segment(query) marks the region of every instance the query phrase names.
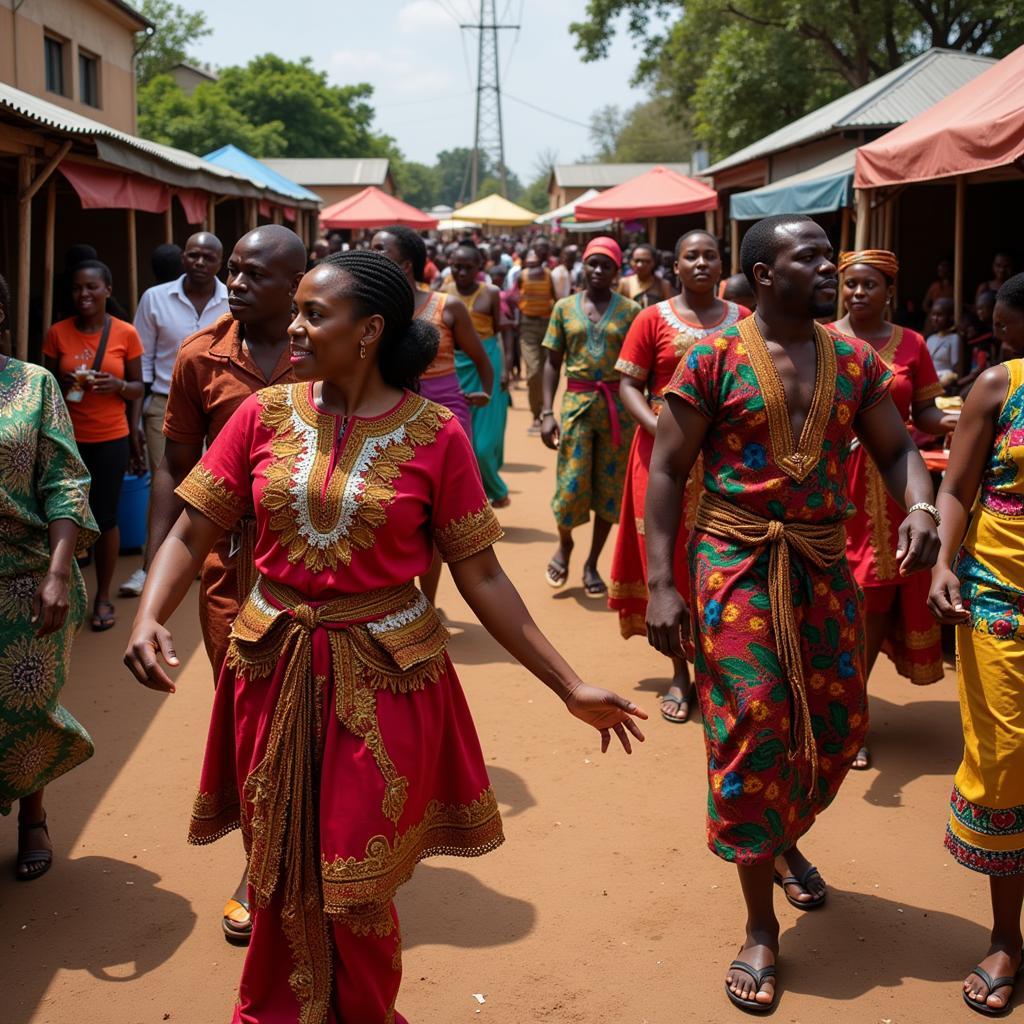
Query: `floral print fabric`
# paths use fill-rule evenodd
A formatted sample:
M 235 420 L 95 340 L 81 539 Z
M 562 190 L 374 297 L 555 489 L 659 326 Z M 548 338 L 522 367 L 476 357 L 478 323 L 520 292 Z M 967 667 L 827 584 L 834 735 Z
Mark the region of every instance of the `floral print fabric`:
M 768 861 L 795 844 L 834 797 L 865 734 L 867 725 L 861 597 L 845 559 L 821 570 L 793 554 L 790 584 L 801 644 L 818 768 L 817 785 L 810 788 L 810 768 L 792 750 L 793 708 L 771 624 L 767 548 L 751 549 L 695 528 L 690 537 L 689 556 L 697 686 L 705 727 L 709 779 L 708 844 L 719 857 L 745 865 Z M 666 391 L 670 401 L 683 400 L 711 421 L 703 446 L 704 488 L 764 518 L 805 524 L 842 521 L 853 512 L 846 490 L 846 467 L 858 415 L 886 397 L 890 374 L 869 345 L 822 330 L 818 337 L 816 393 L 800 438 L 793 442 L 784 390 L 752 318 L 691 349 Z
M 40 639 L 31 620 L 34 595 L 49 566 L 49 522 L 68 518 L 81 526 L 80 552 L 95 538 L 95 524 L 88 505 L 89 475 L 79 456 L 67 410 L 55 379 L 45 370 L 10 358 L 0 373 L 0 813 L 8 813 L 13 801 L 36 791 L 89 758 L 94 750 L 89 734 L 58 701 L 69 669 L 72 640 L 85 615 L 85 586 L 76 563 L 72 562 L 69 615 L 62 629 Z
M 998 417 L 993 447 L 982 478 L 979 501 L 956 563 L 964 606 L 970 612 L 970 621 L 957 627 L 958 677 L 965 752 L 955 778 L 945 844 L 960 864 L 988 875 L 1024 874 L 1024 738 L 1019 724 L 1024 716 L 1024 702 L 1020 682 L 1024 675 L 1024 578 L 1021 528 L 1024 516 L 1024 359 L 1004 363 L 1009 377 L 1006 398 Z

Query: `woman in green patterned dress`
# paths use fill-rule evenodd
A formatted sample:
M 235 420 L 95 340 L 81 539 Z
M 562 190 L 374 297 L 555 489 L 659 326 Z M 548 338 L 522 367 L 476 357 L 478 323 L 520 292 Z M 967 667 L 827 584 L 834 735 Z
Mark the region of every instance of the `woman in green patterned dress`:
M 86 591 L 73 554 L 84 550 L 97 536 L 88 503 L 89 475 L 79 455 L 70 421 L 57 381 L 44 369 L 0 354 L 0 813 L 8 814 L 14 801 L 19 799 L 17 879 L 38 879 L 53 863 L 43 803 L 44 786 L 91 757 L 94 745 L 84 729 L 57 700 L 68 673 L 72 639 L 85 615 Z M 0 276 L 0 329 L 6 322 L 10 299 L 6 283 Z
M 596 566 L 613 524 L 618 523 L 626 471 L 635 425 L 619 396 L 621 375 L 615 366 L 629 327 L 640 311 L 640 306 L 611 289 L 622 260 L 619 244 L 609 236 L 592 239 L 583 256 L 586 290 L 556 302 L 543 343 L 547 356 L 543 379 L 542 443 L 557 452 L 556 492 L 552 502 L 560 542 L 545 571 L 546 582 L 556 590 L 566 584 L 573 545 L 572 532 L 595 515 L 591 547 L 583 568 L 584 594 L 593 599 L 607 598 L 607 587 Z M 559 423 L 554 416 L 554 399 L 564 362 L 567 379 Z

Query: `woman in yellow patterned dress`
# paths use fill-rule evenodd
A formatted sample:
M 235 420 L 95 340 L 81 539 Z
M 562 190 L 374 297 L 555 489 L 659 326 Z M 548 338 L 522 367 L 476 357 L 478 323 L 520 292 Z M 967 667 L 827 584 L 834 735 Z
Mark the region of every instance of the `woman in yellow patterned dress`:
M 20 800 L 16 878 L 27 881 L 38 878 L 51 867 L 52 854 L 43 802 L 45 786 L 91 757 L 94 749 L 89 735 L 58 701 L 68 673 L 73 636 L 83 621 L 86 603 L 85 583 L 73 557 L 77 548 L 82 553 L 98 534 L 88 505 L 89 475 L 79 455 L 69 417 L 57 381 L 43 368 L 0 355 L 0 813 L 8 814 L 14 801 Z M 0 329 L 5 323 L 9 301 L 6 283 L 0 277 Z
M 1007 281 L 999 291 L 992 321 L 996 338 L 1017 357 L 983 372 L 970 392 L 954 436 L 949 466 L 939 493 L 941 551 L 933 572 L 929 604 L 939 621 L 957 626 L 958 677 L 965 752 L 954 782 L 945 845 L 959 863 L 989 877 L 993 922 L 989 951 L 963 982 L 964 1001 L 984 1015 L 1000 1015 L 1008 1008 L 1022 960 L 1021 914 L 1024 903 L 1024 680 L 1024 358 L 1024 277 L 1023 273 Z

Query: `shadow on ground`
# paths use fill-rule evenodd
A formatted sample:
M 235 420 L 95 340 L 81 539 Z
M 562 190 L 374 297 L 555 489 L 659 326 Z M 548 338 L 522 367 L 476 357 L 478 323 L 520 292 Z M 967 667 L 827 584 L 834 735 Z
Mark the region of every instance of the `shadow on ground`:
M 959 763 L 963 743 L 958 701 L 954 699 L 938 700 L 915 700 L 903 705 L 870 696 L 870 729 L 868 744 L 871 752 L 872 766 L 869 770 L 873 777 L 864 797 L 867 802 L 884 807 L 901 807 L 903 788 L 925 775 L 949 776 L 950 783 Z
M 43 997 L 56 971 L 85 971 L 93 977 L 116 984 L 135 981 L 169 961 L 192 931 L 197 918 L 186 898 L 160 887 L 160 877 L 136 864 L 103 857 L 84 857 L 66 860 L 58 855 L 53 868 L 43 879 L 27 884 L 11 880 L 0 883 L 0 905 L 5 962 L 17 968 L 4 985 L 3 1024 L 26 1024 L 39 1009 Z M 102 915 L 81 910 L 85 904 L 104 907 Z
M 520 940 L 532 931 L 536 920 L 536 910 L 529 902 L 499 892 L 486 886 L 467 872 L 455 868 L 428 862 L 419 865 L 412 879 L 399 893 L 397 900 L 402 930 L 403 946 L 406 950 L 422 945 L 438 944 L 467 948 L 477 948 L 507 945 Z

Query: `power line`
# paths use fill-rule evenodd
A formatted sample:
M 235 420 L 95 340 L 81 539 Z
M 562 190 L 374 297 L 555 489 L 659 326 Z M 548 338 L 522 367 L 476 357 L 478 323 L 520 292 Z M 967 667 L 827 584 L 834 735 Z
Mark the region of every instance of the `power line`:
M 546 109 L 530 102 L 513 95 L 507 92 L 503 93 L 504 97 L 540 113 L 576 126 L 590 130 L 593 125 L 584 123 Z

